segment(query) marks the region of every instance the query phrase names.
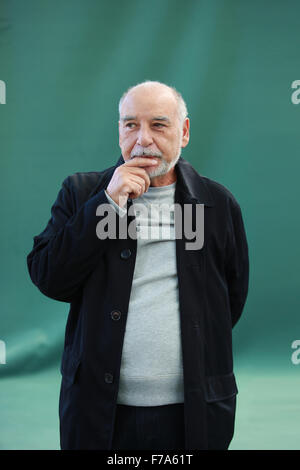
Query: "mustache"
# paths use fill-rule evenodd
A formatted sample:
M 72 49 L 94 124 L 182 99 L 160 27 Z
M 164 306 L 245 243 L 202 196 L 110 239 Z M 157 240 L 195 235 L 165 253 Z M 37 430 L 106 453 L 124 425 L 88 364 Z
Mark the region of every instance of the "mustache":
M 154 156 L 159 158 L 163 158 L 163 154 L 160 152 L 156 151 L 152 151 L 148 149 L 140 149 L 131 152 L 131 159 L 135 157 L 152 156 Z

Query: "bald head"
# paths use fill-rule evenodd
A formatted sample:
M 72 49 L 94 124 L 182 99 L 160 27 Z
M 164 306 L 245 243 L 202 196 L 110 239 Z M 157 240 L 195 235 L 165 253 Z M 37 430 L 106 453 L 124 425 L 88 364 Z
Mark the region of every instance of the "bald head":
M 129 88 L 122 96 L 119 102 L 119 112 L 120 118 L 123 103 L 130 95 L 141 96 L 141 94 L 149 97 L 149 101 L 154 98 L 162 99 L 164 100 L 169 99 L 170 103 L 173 101 L 180 124 L 182 124 L 186 118 L 188 114 L 186 105 L 180 93 L 176 89 L 165 84 L 157 81 L 145 81 Z

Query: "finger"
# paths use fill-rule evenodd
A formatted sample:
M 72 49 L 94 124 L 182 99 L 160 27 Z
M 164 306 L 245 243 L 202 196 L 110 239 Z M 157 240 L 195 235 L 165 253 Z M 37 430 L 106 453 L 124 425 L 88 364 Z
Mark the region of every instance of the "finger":
M 138 198 L 142 193 L 143 195 L 143 188 L 139 183 L 134 181 L 130 181 L 129 186 L 131 190 L 131 191 L 128 196 L 129 198 L 133 199 Z
M 126 161 L 123 165 L 127 167 L 141 167 L 154 166 L 158 164 L 158 162 L 155 158 L 151 157 L 134 157 L 133 159 Z
M 148 188 L 146 187 L 148 186 L 147 183 L 144 178 L 136 175 L 132 175 L 129 180 L 139 184 L 142 188 L 142 192 L 144 193 Z
M 145 189 L 147 191 L 151 183 L 150 178 L 148 173 L 144 168 L 132 167 L 127 167 L 126 170 L 132 176 L 137 176 L 141 178 L 145 181 L 146 184 Z

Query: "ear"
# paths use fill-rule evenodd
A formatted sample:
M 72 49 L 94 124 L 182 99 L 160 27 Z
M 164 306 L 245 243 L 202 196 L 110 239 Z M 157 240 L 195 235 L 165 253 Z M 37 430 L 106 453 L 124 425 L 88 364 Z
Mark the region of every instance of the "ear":
M 189 118 L 186 118 L 184 121 L 182 131 L 182 140 L 181 147 L 183 148 L 187 146 L 189 142 L 189 138 L 190 134 L 189 135 L 190 123 Z

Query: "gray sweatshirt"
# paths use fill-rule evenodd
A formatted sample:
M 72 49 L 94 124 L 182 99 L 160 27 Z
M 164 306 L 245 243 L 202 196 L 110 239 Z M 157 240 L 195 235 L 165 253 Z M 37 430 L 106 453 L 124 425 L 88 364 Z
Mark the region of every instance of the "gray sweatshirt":
M 174 205 L 176 182 L 170 185 L 158 187 L 149 187 L 148 191 L 141 196 L 133 200 L 137 229 L 137 253 L 124 340 L 121 363 L 119 389 L 117 403 L 134 406 L 156 406 L 184 402 L 183 371 L 181 341 L 175 239 L 174 211 L 166 210 L 159 206 L 163 204 Z M 126 215 L 126 209 L 118 206 L 106 192 L 107 198 L 121 216 Z M 146 205 L 146 211 L 139 212 L 137 203 Z

